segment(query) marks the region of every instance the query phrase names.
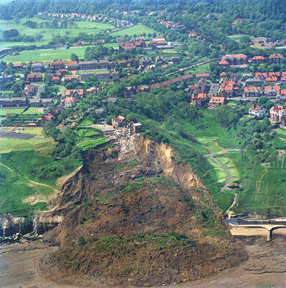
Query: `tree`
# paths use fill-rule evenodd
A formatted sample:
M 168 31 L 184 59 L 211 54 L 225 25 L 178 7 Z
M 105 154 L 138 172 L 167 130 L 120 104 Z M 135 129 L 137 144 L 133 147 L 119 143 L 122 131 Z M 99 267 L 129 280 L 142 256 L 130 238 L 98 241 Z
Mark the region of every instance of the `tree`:
M 11 30 L 7 30 L 3 31 L 3 35 L 5 39 L 13 38 L 19 36 L 19 31 L 16 29 L 9 29 Z
M 72 53 L 71 56 L 71 61 L 75 61 L 78 62 L 79 60 L 78 56 L 74 53 Z

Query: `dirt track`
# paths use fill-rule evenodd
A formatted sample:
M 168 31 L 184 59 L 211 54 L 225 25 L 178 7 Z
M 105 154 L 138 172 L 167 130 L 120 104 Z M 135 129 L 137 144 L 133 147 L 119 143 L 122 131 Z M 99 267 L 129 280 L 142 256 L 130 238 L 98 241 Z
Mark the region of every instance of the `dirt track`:
M 286 238 L 277 231 L 274 233 L 272 242 L 267 243 L 265 237 L 258 238 L 250 237 L 241 240 L 245 243 L 245 247 L 249 255 L 249 260 L 238 267 L 227 270 L 207 278 L 193 282 L 186 282 L 170 285 L 169 288 L 213 288 L 238 288 L 245 287 L 249 288 L 268 287 L 286 287 Z M 107 288 L 108 286 L 91 279 L 80 279 L 81 285 L 74 286 L 71 284 L 66 285 L 62 282 L 57 284 L 45 279 L 39 267 L 39 260 L 46 254 L 55 251 L 55 247 L 45 246 L 41 241 L 22 244 L 13 244 L 0 246 L 0 287 L 15 288 L 41 287 L 45 288 L 49 287 L 53 288 L 68 287 L 86 287 Z

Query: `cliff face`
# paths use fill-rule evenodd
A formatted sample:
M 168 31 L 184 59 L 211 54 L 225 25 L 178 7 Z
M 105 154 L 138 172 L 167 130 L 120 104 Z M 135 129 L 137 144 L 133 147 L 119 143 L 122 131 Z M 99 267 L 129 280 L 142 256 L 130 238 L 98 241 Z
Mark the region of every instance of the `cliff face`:
M 113 285 L 130 283 L 135 285 L 144 286 L 195 279 L 235 265 L 247 258 L 239 243 L 233 240 L 221 221 L 220 211 L 197 176 L 187 164 L 179 160 L 171 147 L 150 140 L 142 136 L 134 135 L 130 137 L 122 137 L 113 147 L 86 151 L 84 165 L 63 187 L 62 194 L 52 215 L 65 215 L 61 224 L 45 235 L 46 240 L 60 243 L 60 249 L 50 258 L 54 269 L 65 275 L 76 273 L 94 275 Z

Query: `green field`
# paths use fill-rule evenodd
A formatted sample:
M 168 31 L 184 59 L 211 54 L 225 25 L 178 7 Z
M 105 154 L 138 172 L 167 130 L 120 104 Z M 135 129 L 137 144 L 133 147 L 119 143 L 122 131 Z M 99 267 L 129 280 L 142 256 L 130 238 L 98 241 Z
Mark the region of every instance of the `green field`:
M 34 62 L 39 61 L 48 62 L 46 61 L 59 60 L 70 60 L 71 54 L 74 53 L 80 58 L 84 57 L 85 50 L 87 46 L 83 47 L 72 47 L 68 49 L 47 49 L 31 50 L 27 50 L 20 53 L 19 55 L 15 56 L 10 56 L 3 58 L 4 62 L 28 62 L 32 61 Z
M 156 31 L 141 24 L 139 24 L 132 27 L 111 33 L 110 35 L 115 36 L 120 36 L 122 37 L 126 35 L 129 36 L 137 35 L 138 36 L 143 36 L 144 32 L 147 36 L 150 32 L 152 35 L 154 31 L 155 32 L 158 33 Z
M 20 20 L 20 24 L 16 24 L 14 20 L 8 21 L 1 20 L 0 25 L 2 30 L 16 29 L 21 33 L 19 34 L 24 34 L 33 36 L 42 35 L 44 36 L 41 41 L 37 42 L 23 43 L 26 45 L 44 45 L 49 43 L 52 39 L 54 35 L 60 35 L 77 36 L 81 32 L 94 35 L 99 33 L 113 28 L 114 26 L 109 23 L 78 21 L 73 22 L 77 25 L 77 28 L 65 29 L 60 29 L 40 28 L 32 29 L 22 24 L 29 20 L 39 23 L 42 22 L 52 22 L 48 20 L 42 20 L 38 18 L 34 17 L 35 18 L 29 19 L 25 18 Z M 10 42 L 0 46 L 2 47 L 6 47 L 22 45 L 22 43 Z
M 8 114 L 22 114 L 20 113 L 26 114 L 42 114 L 45 112 L 41 112 L 37 111 L 40 109 L 36 108 L 30 108 L 26 111 L 23 113 L 24 109 L 25 108 L 13 108 L 9 109 L 0 109 L 0 117 L 2 116 L 6 116 Z

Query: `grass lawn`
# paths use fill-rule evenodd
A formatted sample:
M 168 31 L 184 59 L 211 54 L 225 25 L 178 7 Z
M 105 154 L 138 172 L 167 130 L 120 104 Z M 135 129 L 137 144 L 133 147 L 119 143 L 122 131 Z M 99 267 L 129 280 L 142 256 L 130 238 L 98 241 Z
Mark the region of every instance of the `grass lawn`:
M 33 139 L 27 140 L 13 139 L 3 138 L 4 137 L 0 138 L 0 153 L 7 153 L 13 151 L 19 151 L 30 150 L 32 149 L 40 152 L 45 154 L 47 150 L 48 151 L 49 151 L 54 148 L 56 144 L 57 143 L 52 140 L 48 139 Z
M 138 36 L 143 36 L 144 32 L 147 36 L 150 33 L 156 32 L 157 33 L 156 31 L 141 24 L 139 24 L 132 27 L 118 31 L 112 33 L 109 35 L 116 36 L 120 36 L 122 37 L 126 35 L 128 36 L 132 36 L 135 34 Z
M 94 35 L 107 30 L 114 28 L 114 25 L 110 24 L 110 23 L 78 21 L 73 22 L 77 25 L 77 28 L 64 29 L 36 28 L 37 29 L 30 28 L 22 24 L 29 20 L 34 21 L 38 23 L 45 22 L 53 22 L 48 20 L 43 20 L 36 17 L 30 19 L 24 18 L 20 20 L 20 23 L 16 24 L 14 20 L 7 21 L 1 20 L 0 23 L 1 29 L 5 30 L 12 29 L 16 29 L 21 33 L 19 34 L 24 34 L 34 36 L 40 35 L 44 36 L 41 41 L 37 42 L 24 43 L 27 45 L 36 45 L 38 46 L 46 44 L 51 41 L 54 35 L 67 35 L 72 37 L 76 36 L 81 32 Z M 8 47 L 13 46 L 18 46 L 22 43 L 12 42 L 8 42 L 10 43 L 5 43 Z
M 27 50 L 20 53 L 19 55 L 15 56 L 8 56 L 3 59 L 4 62 L 27 62 L 34 61 L 32 62 L 41 61 L 46 62 L 54 60 L 70 60 L 71 54 L 74 53 L 80 58 L 84 58 L 85 49 L 88 47 L 86 46 L 82 47 L 72 47 L 68 49 L 47 49 L 31 50 Z
M 10 109 L 0 109 L 0 116 L 6 116 L 8 114 L 19 114 L 23 112 L 25 110 L 22 108 L 12 108 Z
M 0 165 L 0 172 L 1 176 L 0 181 L 1 186 L 0 197 L 0 209 L 1 213 L 10 213 L 14 216 L 28 216 L 33 213 L 34 209 L 38 209 L 42 210 L 46 209 L 46 203 L 42 202 L 38 202 L 36 205 L 32 205 L 28 202 L 24 203 L 23 200 L 30 196 L 37 194 L 48 195 L 54 192 L 49 188 L 33 184 L 23 177 L 17 175 L 6 168 Z
M 37 111 L 40 109 L 38 108 L 32 107 L 30 108 L 22 114 L 43 114 L 45 113 L 41 111 Z
M 21 134 L 32 134 L 37 136 L 37 138 L 43 138 L 45 137 L 43 132 L 43 128 L 41 127 L 27 127 L 23 128 L 21 130 L 17 129 L 18 130 L 19 130 Z

